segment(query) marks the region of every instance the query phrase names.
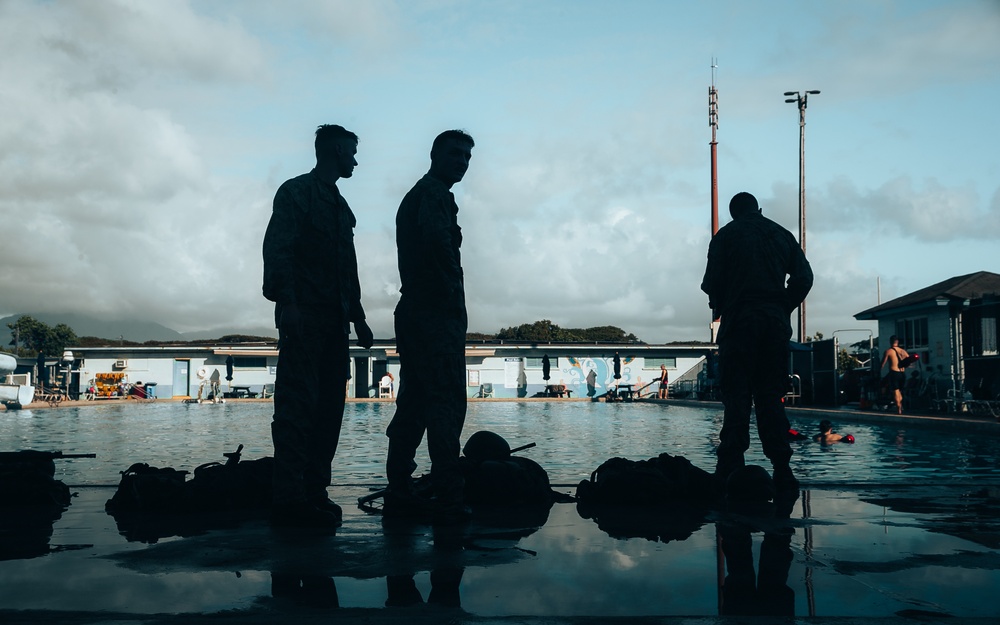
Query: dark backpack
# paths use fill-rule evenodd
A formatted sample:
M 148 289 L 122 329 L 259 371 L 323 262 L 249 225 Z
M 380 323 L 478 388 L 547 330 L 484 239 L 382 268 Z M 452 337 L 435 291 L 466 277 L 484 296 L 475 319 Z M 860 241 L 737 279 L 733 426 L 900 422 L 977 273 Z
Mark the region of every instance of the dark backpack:
M 188 505 L 195 511 L 214 511 L 241 510 L 267 507 L 271 505 L 273 488 L 273 457 L 264 457 L 255 460 L 247 461 L 231 460 L 225 464 L 214 462 L 201 465 L 194 470 L 194 477 L 186 484 Z
M 601 464 L 592 474 L 591 479 L 581 481 L 577 488 L 577 500 L 581 503 L 595 505 L 611 504 L 615 505 L 644 506 L 666 505 L 678 499 L 688 500 L 704 500 L 714 497 L 713 476 L 691 464 L 686 458 L 664 453 L 655 458 L 637 461 L 616 457 Z
M 157 468 L 145 463 L 135 463 L 121 473 L 122 477 L 117 490 L 111 499 L 106 502 L 105 508 L 108 513 L 135 511 L 180 511 L 186 506 L 186 494 L 185 481 L 188 471 L 181 471 L 171 468 Z
M 554 500 L 547 473 L 537 462 L 524 457 L 510 456 L 503 460 L 487 460 L 477 463 L 469 461 L 463 463 L 463 472 L 465 479 L 465 501 L 471 504 L 521 505 L 550 504 Z

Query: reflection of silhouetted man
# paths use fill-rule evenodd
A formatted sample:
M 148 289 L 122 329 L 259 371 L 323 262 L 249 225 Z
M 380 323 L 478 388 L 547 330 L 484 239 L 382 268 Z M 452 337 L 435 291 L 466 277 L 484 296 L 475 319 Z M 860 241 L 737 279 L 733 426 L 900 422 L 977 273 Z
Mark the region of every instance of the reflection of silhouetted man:
M 432 587 L 426 603 L 449 607 L 461 608 L 460 583 L 465 570 L 460 567 L 452 567 L 432 570 L 430 576 Z M 386 577 L 387 589 L 387 598 L 384 604 L 388 607 L 406 607 L 423 603 L 423 598 L 415 583 L 413 575 L 390 575 Z
M 727 574 L 723 587 L 722 615 L 794 616 L 794 592 L 787 582 L 793 555 L 790 545 L 792 533 L 765 533 L 761 546 L 758 571 L 754 570 L 751 533 L 749 529 L 719 524 L 718 528 L 722 548 L 726 561 Z
M 272 596 L 276 599 L 287 599 L 299 605 L 312 608 L 340 608 L 339 598 L 334 578 L 317 575 L 302 575 L 272 572 L 271 579 Z
M 460 517 L 469 514 L 463 503 L 464 483 L 459 462 L 461 433 L 466 413 L 465 349 L 467 325 L 463 272 L 460 253 L 462 235 L 457 220 L 458 208 L 450 187 L 462 180 L 468 168 L 474 141 L 468 134 L 456 129 L 440 133 L 432 145 L 430 169 L 403 198 L 396 217 L 398 261 L 401 283 L 401 297 L 395 312 L 395 330 L 400 359 L 400 383 L 395 414 L 387 430 L 389 445 L 386 468 L 389 487 L 385 500 L 385 512 L 414 504 L 411 477 L 415 469 L 415 453 L 426 430 L 436 511 L 442 517 Z
M 275 319 L 279 334 L 280 357 L 276 373 L 272 430 L 275 464 L 273 525 L 335 527 L 341 520 L 341 509 L 326 496 L 331 477 L 331 464 L 338 444 L 345 403 L 343 386 L 349 375 L 348 344 L 352 322 L 362 347 L 371 347 L 373 339 L 362 305 L 353 235 L 356 218 L 336 185 L 338 179 L 351 177 L 356 164 L 357 135 L 339 126 L 325 125 L 317 128 L 315 143 L 317 165 L 312 171 L 287 181 L 277 191 L 263 245 L 264 272 L 263 295 L 275 303 Z
M 725 410 L 717 456 L 716 475 L 723 481 L 736 469 L 744 465 L 744 453 L 749 447 L 749 423 L 751 407 L 755 407 L 758 430 L 764 453 L 772 461 L 776 488 L 787 492 L 798 487 L 789 465 L 792 452 L 787 440 L 788 423 L 782 402 L 788 380 L 788 341 L 791 336 L 790 313 L 802 302 L 812 286 L 813 274 L 800 246 L 790 232 L 763 216 L 753 195 L 743 192 L 734 196 L 730 202 L 731 222 L 719 230 L 710 243 L 707 268 L 701 288 L 709 297 L 709 304 L 722 321 L 718 336 L 720 385 Z

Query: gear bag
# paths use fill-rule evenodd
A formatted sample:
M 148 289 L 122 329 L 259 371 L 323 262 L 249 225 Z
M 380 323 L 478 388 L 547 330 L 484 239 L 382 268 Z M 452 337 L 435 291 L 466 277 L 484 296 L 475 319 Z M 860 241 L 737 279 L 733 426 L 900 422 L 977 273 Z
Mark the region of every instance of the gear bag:
M 663 453 L 657 457 L 638 461 L 617 457 L 604 462 L 592 474 L 591 479 L 581 481 L 577 488 L 577 500 L 581 503 L 597 505 L 607 504 L 628 505 L 664 505 L 674 500 L 699 500 L 710 499 L 715 491 L 712 475 L 695 466 L 686 458 Z
M 163 468 L 153 467 L 146 463 L 135 463 L 123 472 L 117 491 L 104 505 L 108 513 L 134 511 L 177 511 L 183 509 L 186 504 L 185 478 L 188 472 L 174 469 L 169 467 Z

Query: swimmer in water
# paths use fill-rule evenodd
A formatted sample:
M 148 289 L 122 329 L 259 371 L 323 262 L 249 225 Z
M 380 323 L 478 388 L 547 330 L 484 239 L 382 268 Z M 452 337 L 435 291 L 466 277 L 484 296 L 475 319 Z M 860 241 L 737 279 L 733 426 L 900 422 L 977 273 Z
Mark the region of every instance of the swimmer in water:
M 817 442 L 826 443 L 838 442 L 844 439 L 843 435 L 833 432 L 832 423 L 828 420 L 822 420 L 819 426 L 821 432 L 814 436 L 813 440 Z

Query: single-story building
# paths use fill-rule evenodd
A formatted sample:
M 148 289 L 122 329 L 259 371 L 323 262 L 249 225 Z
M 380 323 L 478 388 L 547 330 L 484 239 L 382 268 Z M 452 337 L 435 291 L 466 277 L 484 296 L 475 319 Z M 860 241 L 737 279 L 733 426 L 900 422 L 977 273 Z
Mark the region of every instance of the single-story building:
M 465 348 L 468 397 L 528 397 L 544 395 L 547 386 L 564 386 L 570 397 L 598 396 L 617 384 L 631 384 L 636 391 L 658 380 L 661 365 L 666 365 L 671 381 L 680 388 L 693 389 L 708 354 L 716 348 L 711 343 L 643 344 L 516 343 L 490 341 L 469 343 Z M 275 343 L 245 344 L 226 345 L 184 344 L 169 346 L 129 346 L 71 347 L 69 356 L 56 364 L 70 370 L 70 396 L 83 395 L 100 381 L 119 380 L 127 384 L 143 383 L 152 395 L 159 398 L 207 397 L 213 378 L 220 381 L 220 392 L 256 396 L 272 392 L 278 360 L 278 349 Z M 395 343 L 379 341 L 371 349 L 350 346 L 351 378 L 345 390 L 350 398 L 378 397 L 379 380 L 388 372 L 398 382 L 400 365 Z M 620 380 L 614 378 L 614 362 L 616 353 L 619 357 Z M 543 361 L 547 355 L 549 360 L 549 380 L 544 380 Z M 227 360 L 232 369 L 232 380 L 228 380 Z M 588 375 L 595 381 L 593 390 L 588 387 Z M 656 387 L 652 384 L 645 392 L 653 392 Z

